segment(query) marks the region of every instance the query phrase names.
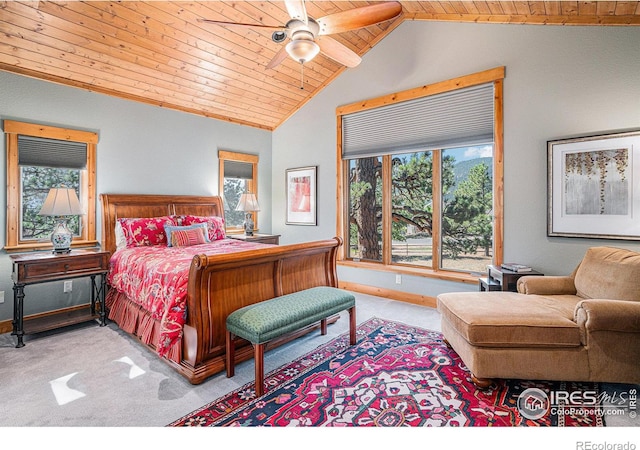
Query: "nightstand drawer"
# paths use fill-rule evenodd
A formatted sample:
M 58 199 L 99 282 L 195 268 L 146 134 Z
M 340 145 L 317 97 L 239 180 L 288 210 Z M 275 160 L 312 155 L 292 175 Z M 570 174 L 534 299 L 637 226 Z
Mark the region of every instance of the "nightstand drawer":
M 254 242 L 258 242 L 262 243 L 269 244 L 279 245 L 279 236 L 262 236 L 252 240 Z
M 102 259 L 97 255 L 91 256 L 81 256 L 59 261 L 52 261 L 49 263 L 25 264 L 24 269 L 24 276 L 23 280 L 34 279 L 53 276 L 57 278 L 64 275 L 71 276 L 84 273 L 103 270 L 104 265 Z
M 108 269 L 109 253 L 105 252 L 85 251 L 77 250 L 67 255 L 51 255 L 45 254 L 37 255 L 25 255 L 14 259 L 14 271 L 12 275 L 14 283 L 29 284 L 52 280 L 57 280 L 65 278 L 71 278 L 106 272 Z
M 248 242 L 257 242 L 266 244 L 270 244 L 279 245 L 279 239 L 280 235 L 255 234 L 249 236 L 242 234 L 236 235 L 227 235 L 227 237 L 232 239 L 241 240 Z

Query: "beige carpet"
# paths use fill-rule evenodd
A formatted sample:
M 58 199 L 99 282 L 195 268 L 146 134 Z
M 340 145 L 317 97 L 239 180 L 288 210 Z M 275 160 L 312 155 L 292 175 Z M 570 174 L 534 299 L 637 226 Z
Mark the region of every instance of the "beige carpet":
M 111 324 L 102 328 L 89 323 L 44 334 L 25 336 L 26 347 L 15 349 L 15 338 L 7 333 L 0 336 L 0 427 L 13 427 L 0 430 L 7 445 L 15 438 L 27 448 L 32 448 L 27 443 L 49 444 L 52 440 L 65 442 L 65 448 L 111 448 L 125 442 L 124 448 L 131 448 L 131 435 L 140 444 L 141 435 L 155 443 L 154 448 L 184 447 L 185 434 L 161 427 L 253 380 L 253 360 L 237 365 L 235 377 L 228 379 L 221 373 L 196 386 L 190 384 L 144 347 Z M 357 294 L 358 324 L 372 317 L 384 318 L 439 331 L 441 317 L 434 309 L 365 295 Z M 326 336 L 314 333 L 266 353 L 265 372 L 271 371 L 343 333 L 348 332 L 348 317 L 345 312 L 337 323 L 330 326 Z M 569 440 L 573 449 L 577 440 L 604 441 L 606 437 L 624 443 L 628 432 L 640 426 L 638 419 L 631 421 L 627 418 L 607 418 L 607 428 L 598 432 L 607 434 L 573 436 L 564 431 L 562 437 Z M 438 436 L 445 442 L 462 439 L 469 431 L 456 430 L 455 438 L 446 430 L 429 430 L 429 442 L 435 443 Z M 310 448 L 327 448 L 325 432 L 317 438 L 304 438 Z M 371 444 L 397 444 L 399 437 L 375 434 Z M 209 442 L 214 431 L 210 428 L 205 437 L 199 431 L 191 431 L 187 436 L 200 442 Z M 499 440 L 487 438 L 487 448 L 500 449 L 499 442 L 519 442 L 518 447 L 527 448 L 524 441 Z M 262 448 L 281 448 L 281 438 L 273 440 L 269 438 L 260 442 Z M 247 431 L 241 436 L 256 436 L 261 440 L 258 430 Z M 480 441 L 471 436 L 469 443 L 480 449 Z M 67 427 L 78 427 L 72 435 Z M 612 384 L 611 391 L 620 387 Z M 108 429 L 86 427 L 113 427 Z M 489 430 L 477 430 L 482 434 Z
M 101 426 L 132 427 L 163 426 L 199 407 L 253 380 L 253 360 L 238 364 L 235 377 L 228 380 L 223 372 L 198 385 L 192 385 L 139 343 L 119 330 L 114 324 L 101 328 L 91 322 L 76 327 L 57 330 L 48 334 L 29 335 L 25 337 L 25 348 L 15 349 L 15 338 L 8 333 L 0 335 L 0 396 L 5 414 L 0 415 L 0 426 Z M 358 324 L 375 315 L 439 331 L 440 319 L 434 309 L 363 295 L 357 295 L 357 318 Z M 265 357 L 265 373 L 273 370 L 348 330 L 348 315 L 344 312 L 338 322 L 328 327 L 328 335 L 322 336 L 316 332 L 268 352 Z

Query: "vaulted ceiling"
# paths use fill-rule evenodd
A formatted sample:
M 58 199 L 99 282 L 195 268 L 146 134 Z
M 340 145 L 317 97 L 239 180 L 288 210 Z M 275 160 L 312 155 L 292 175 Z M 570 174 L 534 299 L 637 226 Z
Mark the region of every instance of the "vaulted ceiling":
M 301 64 L 288 57 L 274 69 L 266 67 L 285 43 L 273 42 L 270 28 L 224 26 L 203 22 L 198 19 L 269 25 L 284 25 L 290 18 L 284 3 L 280 1 L 147 1 L 104 2 L 100 1 L 0 1 L 0 70 L 6 71 L 133 100 L 270 130 L 275 129 L 344 70 L 350 70 L 321 53 L 305 65 L 302 79 Z M 421 20 L 523 24 L 626 26 L 640 26 L 640 2 L 636 1 L 402 1 L 402 14 L 394 19 L 356 30 L 331 35 L 335 40 L 362 56 L 404 20 Z M 380 2 L 352 1 L 308 1 L 305 6 L 309 16 L 318 19 L 328 15 Z

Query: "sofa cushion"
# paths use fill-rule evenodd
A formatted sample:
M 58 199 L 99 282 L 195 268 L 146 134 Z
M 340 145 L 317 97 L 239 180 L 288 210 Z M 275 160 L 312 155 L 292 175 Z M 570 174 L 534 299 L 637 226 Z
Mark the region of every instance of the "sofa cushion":
M 438 312 L 472 345 L 480 347 L 577 347 L 581 345 L 580 329 L 573 319 L 575 305 L 581 299 L 575 296 L 565 296 L 561 299 L 507 292 L 465 292 L 440 294 L 437 298 Z
M 582 261 L 575 272 L 575 283 L 577 295 L 585 299 L 612 299 L 640 301 L 640 254 L 629 250 L 610 247 L 593 247 L 588 249 Z

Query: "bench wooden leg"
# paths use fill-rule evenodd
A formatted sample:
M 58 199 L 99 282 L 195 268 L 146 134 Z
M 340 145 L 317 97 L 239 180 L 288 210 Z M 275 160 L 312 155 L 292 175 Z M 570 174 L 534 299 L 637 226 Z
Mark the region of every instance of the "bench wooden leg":
M 235 345 L 234 338 L 233 334 L 226 330 L 226 375 L 229 379 L 234 376 L 235 362 Z
M 350 345 L 355 345 L 356 343 L 356 309 L 354 305 L 353 307 L 349 308 L 350 328 Z
M 326 319 L 322 319 L 320 323 L 321 323 L 321 335 L 326 335 L 327 333 L 327 319 L 325 318 Z
M 261 344 L 255 344 L 254 347 L 255 378 L 255 383 L 256 397 L 262 396 L 264 392 L 264 355 L 265 343 Z

